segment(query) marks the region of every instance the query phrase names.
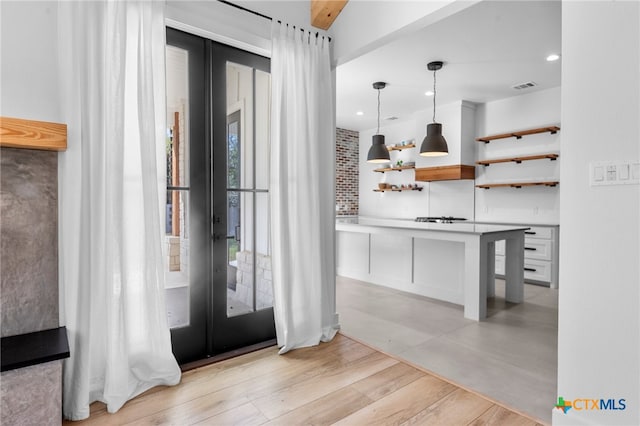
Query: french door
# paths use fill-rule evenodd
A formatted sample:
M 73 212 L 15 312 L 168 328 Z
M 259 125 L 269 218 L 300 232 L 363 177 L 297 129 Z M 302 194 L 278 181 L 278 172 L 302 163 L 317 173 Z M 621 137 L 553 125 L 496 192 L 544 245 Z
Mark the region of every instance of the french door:
M 269 59 L 173 29 L 167 29 L 167 196 L 166 221 L 168 262 L 166 299 L 174 353 L 181 364 L 272 339 L 276 336 L 273 318 L 268 198 L 270 114 L 270 63 Z

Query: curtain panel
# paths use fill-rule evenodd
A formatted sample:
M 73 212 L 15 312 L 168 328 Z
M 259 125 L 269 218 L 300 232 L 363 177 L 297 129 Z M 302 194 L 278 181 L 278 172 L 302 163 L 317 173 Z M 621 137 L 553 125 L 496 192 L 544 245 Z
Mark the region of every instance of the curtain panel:
M 58 5 L 60 70 L 63 115 L 68 126 L 68 150 L 59 156 L 59 212 L 60 304 L 61 324 L 66 325 L 69 335 L 71 357 L 64 363 L 63 384 L 63 413 L 66 418 L 77 420 L 89 417 L 89 403 L 96 401 L 105 402 L 109 412 L 116 412 L 126 401 L 156 385 L 173 385 L 180 381 L 180 370 L 172 353 L 164 300 L 163 243 L 162 223 L 165 192 L 164 144 L 165 138 L 165 46 L 164 1 L 61 1 Z
M 335 122 L 334 89 L 330 57 L 329 39 L 274 21 L 272 28 L 272 55 L 271 59 L 272 93 L 271 173 L 270 178 L 273 286 L 274 284 L 274 310 L 277 338 L 281 353 L 331 340 L 339 328 L 335 308 L 335 188 Z

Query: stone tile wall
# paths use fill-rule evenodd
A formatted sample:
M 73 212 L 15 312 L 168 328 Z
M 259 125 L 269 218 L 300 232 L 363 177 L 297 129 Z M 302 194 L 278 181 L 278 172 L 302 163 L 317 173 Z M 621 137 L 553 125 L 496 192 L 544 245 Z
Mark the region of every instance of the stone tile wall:
M 359 207 L 359 147 L 359 132 L 338 128 L 336 128 L 336 215 L 340 216 L 357 215 Z
M 55 425 L 60 425 L 62 418 L 61 410 L 62 388 L 62 361 L 58 360 L 24 368 L 3 372 L 1 377 L 0 384 L 1 403 L 0 408 L 0 424 L 5 425 L 36 425 L 40 426 Z
M 1 333 L 3 337 L 58 327 L 58 272 L 57 219 L 58 215 L 57 196 L 57 152 L 6 148 L 0 148 L 0 281 Z
M 55 328 L 59 326 L 58 310 L 58 257 L 57 152 L 21 149 L 0 148 L 0 287 L 1 333 L 3 337 Z M 61 399 L 62 361 L 53 361 L 33 366 L 4 372 L 0 376 L 0 391 L 1 399 L 0 424 L 15 425 L 60 425 L 62 420 Z

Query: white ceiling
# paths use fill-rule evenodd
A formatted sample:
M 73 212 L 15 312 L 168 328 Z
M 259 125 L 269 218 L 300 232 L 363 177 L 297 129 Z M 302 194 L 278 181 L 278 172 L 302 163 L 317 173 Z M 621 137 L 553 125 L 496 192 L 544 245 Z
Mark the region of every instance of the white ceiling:
M 377 92 L 371 87 L 374 81 L 385 81 L 389 85 L 381 91 L 381 126 L 390 123 L 383 118 L 394 116 L 401 120 L 410 118 L 413 112 L 432 108 L 433 99 L 424 95 L 433 85 L 433 73 L 427 70 L 427 62 L 440 59 L 446 63 L 443 69 L 437 72 L 437 105 L 442 105 L 458 100 L 464 100 L 481 103 L 560 86 L 561 60 L 547 63 L 546 56 L 552 53 L 561 53 L 561 1 L 483 1 L 403 38 L 392 42 L 342 65 L 337 68 L 337 127 L 360 131 L 376 127 Z M 536 87 L 518 91 L 511 86 L 528 81 L 537 83 Z M 365 112 L 363 116 L 356 116 L 357 111 Z

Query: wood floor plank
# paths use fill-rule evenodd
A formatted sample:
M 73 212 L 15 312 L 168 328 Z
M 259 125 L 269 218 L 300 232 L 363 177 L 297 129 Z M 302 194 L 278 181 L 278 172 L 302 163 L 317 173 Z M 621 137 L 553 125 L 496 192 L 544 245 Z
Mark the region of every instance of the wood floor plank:
M 252 403 L 247 403 L 211 417 L 205 419 L 200 422 L 193 424 L 198 425 L 208 425 L 225 426 L 229 425 L 256 426 L 264 424 L 268 420 Z
M 152 415 L 167 408 L 167 401 L 174 407 L 202 396 L 230 388 L 230 394 L 254 399 L 269 394 L 323 372 L 334 369 L 376 352 L 374 350 L 351 340 L 347 339 L 336 343 L 334 348 L 319 346 L 317 350 L 316 358 L 309 358 L 306 348 L 299 351 L 292 351 L 282 356 L 277 354 L 277 349 L 273 348 L 264 349 L 268 356 L 249 357 L 254 360 L 244 365 L 236 360 L 227 360 L 213 365 L 200 368 L 200 377 L 184 381 L 177 386 L 166 388 L 161 395 L 156 392 L 143 395 L 130 401 L 115 414 L 110 414 L 105 411 L 91 417 L 92 423 L 99 426 L 105 425 L 129 423 L 141 418 Z M 77 421 L 68 425 L 81 425 Z M 233 365 L 225 370 L 225 365 Z
M 486 411 L 479 417 L 470 423 L 469 426 L 500 426 L 504 425 L 515 426 L 536 426 L 539 424 L 532 420 L 514 412 L 506 409 L 497 405 L 493 405 L 490 409 Z
M 264 426 L 271 426 L 280 425 L 284 426 L 295 425 L 328 425 L 333 423 L 370 404 L 372 400 L 356 390 L 350 387 L 345 387 L 324 396 L 272 420 Z
M 343 354 L 334 353 L 332 357 L 325 357 L 318 359 L 310 360 L 303 364 L 295 365 L 290 368 L 276 372 L 264 376 L 259 380 L 252 380 L 250 387 L 246 389 L 246 395 L 250 400 L 254 401 L 267 396 L 272 395 L 284 389 L 287 389 L 295 386 L 299 383 L 307 381 L 312 381 L 327 374 L 347 368 L 376 353 L 375 351 L 363 345 L 358 344 L 352 347 L 349 353 Z
M 234 374 L 237 372 L 243 372 L 247 374 L 251 374 L 250 369 L 261 371 L 269 371 L 276 368 L 289 368 L 292 364 L 303 363 L 310 359 L 313 359 L 336 352 L 340 354 L 347 352 L 354 346 L 354 342 L 341 335 L 337 345 L 321 344 L 315 348 L 317 352 L 310 351 L 311 348 L 302 348 L 298 350 L 289 352 L 283 356 L 276 356 L 279 348 L 273 347 L 267 348 L 238 357 L 230 359 L 183 373 L 182 382 L 185 383 L 192 381 L 203 380 L 210 380 L 211 378 L 220 374 Z
M 151 415 L 143 417 L 132 422 L 126 423 L 121 422 L 117 413 L 111 417 L 110 421 L 131 426 L 156 425 L 186 425 L 193 424 L 243 405 L 250 404 L 250 401 L 245 397 L 239 395 L 235 395 L 227 389 L 197 398 L 178 405 L 173 405 Z
M 278 355 L 276 348 L 269 348 L 185 373 L 181 384 L 174 387 L 156 388 L 128 402 L 117 414 L 107 414 L 103 404 L 92 404 L 90 419 L 80 422 L 65 422 L 64 425 L 139 425 L 156 424 L 188 425 L 193 424 L 216 425 L 239 424 L 259 425 L 338 424 L 348 425 L 375 424 L 434 424 L 513 425 L 532 426 L 535 422 L 470 392 L 343 336 L 339 335 L 326 345 L 292 351 L 284 355 Z
M 427 374 L 404 363 L 399 363 L 355 383 L 350 387 L 352 387 L 365 395 L 373 401 L 377 400 L 389 394 L 426 375 Z
M 486 411 L 494 404 L 488 400 L 465 390 L 461 389 L 457 389 L 432 405 L 431 405 L 403 423 L 403 426 L 432 424 L 435 425 L 445 424 L 460 425 L 465 425 L 482 415 Z
M 334 391 L 360 380 L 399 362 L 379 352 L 375 352 L 354 362 L 326 373 L 320 376 L 314 377 L 270 395 L 252 401 L 269 419 L 273 419 Z
M 406 421 L 456 389 L 453 385 L 432 376 L 426 375 L 399 389 L 395 392 L 380 399 L 336 423 L 338 425 L 377 425 L 398 424 Z

